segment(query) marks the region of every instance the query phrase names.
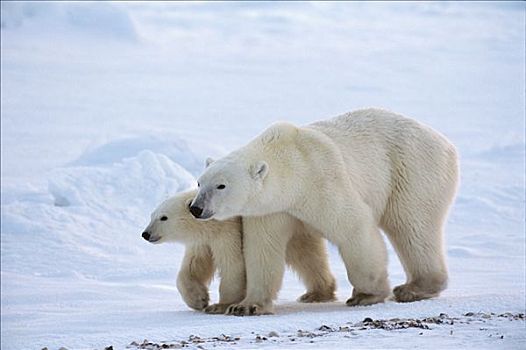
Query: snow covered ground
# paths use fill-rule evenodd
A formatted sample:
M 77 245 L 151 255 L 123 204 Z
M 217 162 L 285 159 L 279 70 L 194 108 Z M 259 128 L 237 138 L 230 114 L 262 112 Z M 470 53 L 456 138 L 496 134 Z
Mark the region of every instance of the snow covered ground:
M 525 321 L 499 315 L 508 312 L 516 315 L 525 312 L 525 33 L 525 3 L 518 3 L 133 3 L 39 3 L 1 2 L 1 349 L 60 349 L 124 348 L 133 341 L 164 342 L 209 348 L 343 348 L 523 348 L 526 341 Z M 206 156 L 219 156 L 248 141 L 276 119 L 304 124 L 365 106 L 380 106 L 411 116 L 443 132 L 458 146 L 461 156 L 462 184 L 447 227 L 447 247 L 451 284 L 440 298 L 409 304 L 388 303 L 350 309 L 343 304 L 352 292 L 336 249 L 330 247 L 332 269 L 338 280 L 338 302 L 319 305 L 305 305 L 294 302 L 304 289 L 292 273 L 287 273 L 274 315 L 251 318 L 206 315 L 188 310 L 178 294 L 174 284 L 183 249 L 176 245 L 152 246 L 139 237 L 152 209 L 167 196 L 193 185 Z M 358 323 L 368 317 L 374 320 L 438 317 L 442 312 L 455 322 L 429 323 L 429 329 L 363 329 Z M 390 278 L 393 286 L 404 282 L 403 270 L 390 248 Z M 213 340 L 223 334 L 240 340 L 226 341 Z M 211 285 L 212 298 L 217 298 L 217 280 Z M 280 337 L 267 337 L 274 330 Z

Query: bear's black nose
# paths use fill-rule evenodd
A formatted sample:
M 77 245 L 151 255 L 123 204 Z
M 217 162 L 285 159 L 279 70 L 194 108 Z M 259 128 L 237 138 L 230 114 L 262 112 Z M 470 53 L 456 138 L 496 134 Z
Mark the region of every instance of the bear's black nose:
M 191 206 L 190 209 L 191 214 L 196 218 L 200 218 L 203 211 L 203 209 L 196 206 Z
M 146 240 L 149 240 L 150 236 L 149 232 L 146 231 L 142 233 L 142 237 Z

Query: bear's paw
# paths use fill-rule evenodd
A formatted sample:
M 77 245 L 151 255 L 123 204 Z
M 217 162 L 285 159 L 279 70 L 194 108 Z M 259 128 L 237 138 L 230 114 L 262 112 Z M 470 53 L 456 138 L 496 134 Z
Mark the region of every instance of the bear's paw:
M 328 302 L 335 301 L 336 299 L 333 291 L 322 292 L 318 291 L 311 291 L 313 292 L 308 292 L 304 294 L 298 298 L 298 301 L 304 303 L 309 303 Z
M 364 306 L 384 302 L 386 295 L 377 295 L 362 293 L 353 293 L 352 297 L 346 301 L 346 305 L 349 306 Z
M 273 313 L 270 308 L 266 307 L 256 304 L 247 304 L 241 303 L 239 304 L 234 304 L 229 306 L 226 312 L 227 315 L 242 316 L 255 316 L 272 314 Z
M 208 307 L 204 308 L 204 312 L 208 314 L 225 314 L 226 311 L 230 304 L 226 304 L 216 303 L 218 304 L 214 304 L 207 306 Z

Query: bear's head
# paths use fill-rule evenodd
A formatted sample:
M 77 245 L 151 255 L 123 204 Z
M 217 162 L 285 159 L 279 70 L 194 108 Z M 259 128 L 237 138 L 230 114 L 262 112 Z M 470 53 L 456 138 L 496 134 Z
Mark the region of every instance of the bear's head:
M 215 162 L 210 159 L 207 160 L 207 167 L 205 171 L 198 179 L 198 191 L 195 198 L 192 202 L 190 207 L 190 211 L 195 218 L 202 220 L 214 219 L 221 220 L 225 220 L 231 217 L 248 214 L 245 210 L 246 206 L 253 198 L 257 198 L 258 192 L 262 190 L 263 186 L 263 182 L 268 173 L 269 167 L 267 163 L 262 160 L 251 163 L 244 162 L 237 155 L 226 157 Z
M 190 191 L 182 192 L 166 200 L 157 207 L 151 215 L 151 221 L 142 234 L 142 237 L 151 243 L 160 243 L 173 241 L 182 242 L 194 242 L 202 230 L 203 223 L 196 220 L 190 212 L 190 204 L 197 192 L 195 189 Z
M 298 128 L 291 124 L 282 122 L 274 124 L 245 146 L 216 161 L 207 160 L 207 167 L 198 180 L 199 189 L 196 197 L 192 202 L 190 210 L 195 217 L 202 220 L 212 219 L 223 220 L 236 216 L 254 216 L 270 214 L 274 212 L 283 211 L 290 203 L 294 195 L 288 192 L 294 184 L 296 174 L 292 159 L 297 155 L 295 148 L 295 141 L 298 134 Z M 287 195 L 281 196 L 286 191 Z

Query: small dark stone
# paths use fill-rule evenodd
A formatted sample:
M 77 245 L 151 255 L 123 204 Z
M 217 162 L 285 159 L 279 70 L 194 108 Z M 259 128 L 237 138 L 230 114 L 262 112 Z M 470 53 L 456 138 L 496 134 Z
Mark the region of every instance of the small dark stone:
M 369 323 L 374 321 L 369 317 L 366 318 L 361 322 L 365 323 Z
M 113 350 L 113 346 L 111 345 L 107 347 L 106 346 L 104 350 Z

